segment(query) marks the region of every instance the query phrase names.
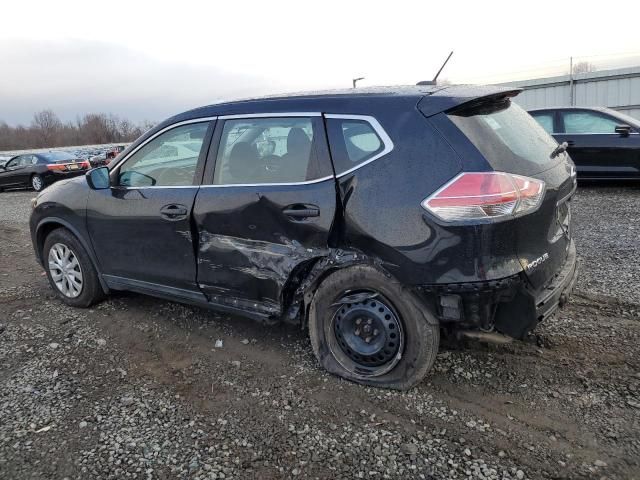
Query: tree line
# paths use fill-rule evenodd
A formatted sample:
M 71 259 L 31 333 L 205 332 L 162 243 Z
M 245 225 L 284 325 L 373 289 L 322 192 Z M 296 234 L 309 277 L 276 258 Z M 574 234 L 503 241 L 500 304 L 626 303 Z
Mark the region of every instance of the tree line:
M 20 150 L 34 148 L 44 148 L 126 142 L 131 142 L 154 125 L 149 122 L 136 124 L 112 114 L 92 113 L 79 117 L 73 122 L 62 122 L 52 110 L 44 110 L 34 114 L 32 121 L 28 126 L 9 126 L 6 122 L 0 121 L 0 150 Z

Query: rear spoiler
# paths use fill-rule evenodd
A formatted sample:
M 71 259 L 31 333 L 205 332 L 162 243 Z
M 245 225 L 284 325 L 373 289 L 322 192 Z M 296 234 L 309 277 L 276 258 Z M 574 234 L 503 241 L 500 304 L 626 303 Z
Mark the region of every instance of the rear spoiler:
M 488 86 L 449 86 L 436 91 L 422 98 L 418 104 L 419 109 L 427 118 L 442 112 L 447 112 L 464 108 L 472 108 L 484 103 L 498 101 L 514 97 L 520 93 L 523 89 L 515 88 Z

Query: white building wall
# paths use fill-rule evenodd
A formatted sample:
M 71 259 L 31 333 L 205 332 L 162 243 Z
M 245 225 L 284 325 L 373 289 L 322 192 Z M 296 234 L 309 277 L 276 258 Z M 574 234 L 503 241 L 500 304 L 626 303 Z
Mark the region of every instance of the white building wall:
M 640 120 L 640 67 L 609 70 L 579 74 L 574 77 L 574 106 L 603 106 L 615 109 L 632 116 Z M 567 106 L 571 105 L 570 94 L 570 82 L 569 75 L 506 83 L 503 86 L 515 86 L 524 88 L 523 92 L 515 98 L 515 102 L 527 109 L 550 107 Z

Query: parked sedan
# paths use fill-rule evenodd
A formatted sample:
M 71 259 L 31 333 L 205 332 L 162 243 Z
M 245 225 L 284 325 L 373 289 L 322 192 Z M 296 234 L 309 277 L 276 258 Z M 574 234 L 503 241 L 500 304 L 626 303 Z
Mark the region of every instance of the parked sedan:
M 107 167 L 93 168 L 86 176 L 52 186 L 35 199 L 30 222 L 34 251 L 58 297 L 70 306 L 87 307 L 115 290 L 128 290 L 240 314 L 265 322 L 292 321 L 308 332 L 316 359 L 330 372 L 367 385 L 404 389 L 421 381 L 436 361 L 441 328 L 450 333 L 522 337 L 567 301 L 576 277 L 576 252 L 571 236 L 570 200 L 576 187 L 570 157 L 557 151 L 557 143 L 522 109 L 510 101 L 520 90 L 453 86 L 338 91 L 220 104 L 189 111 L 165 121 L 132 144 Z
M 640 178 L 640 123 L 637 119 L 608 108 L 563 107 L 559 108 L 536 109 L 528 112 L 540 123 L 540 125 L 561 144 L 566 141 L 569 155 L 575 163 L 579 177 L 584 179 L 605 180 Z
M 67 152 L 48 152 L 44 153 L 23 154 L 12 158 L 4 166 L 0 166 L 0 191 L 6 188 L 23 187 L 30 187 L 39 192 L 56 181 L 84 174 L 91 167 L 88 161 L 79 159 Z
M 12 158 L 14 158 L 11 156 L 0 156 L 0 167 L 4 167 L 5 164 Z

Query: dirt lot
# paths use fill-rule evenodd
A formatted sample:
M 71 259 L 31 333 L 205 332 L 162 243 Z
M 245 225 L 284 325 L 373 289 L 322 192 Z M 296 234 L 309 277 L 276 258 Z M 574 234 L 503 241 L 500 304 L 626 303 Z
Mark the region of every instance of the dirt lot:
M 443 346 L 432 374 L 418 388 L 402 393 L 360 387 L 325 374 L 315 363 L 306 334 L 290 326 L 263 327 L 246 320 L 136 295 L 118 295 L 88 311 L 67 308 L 54 298 L 32 253 L 27 224 L 31 192 L 0 193 L 0 478 L 40 478 L 347 478 L 591 478 L 640 479 L 640 197 L 640 188 L 624 186 L 584 186 L 579 191 L 574 205 L 581 274 L 571 305 L 537 330 L 531 341 L 498 346 L 475 344 Z

